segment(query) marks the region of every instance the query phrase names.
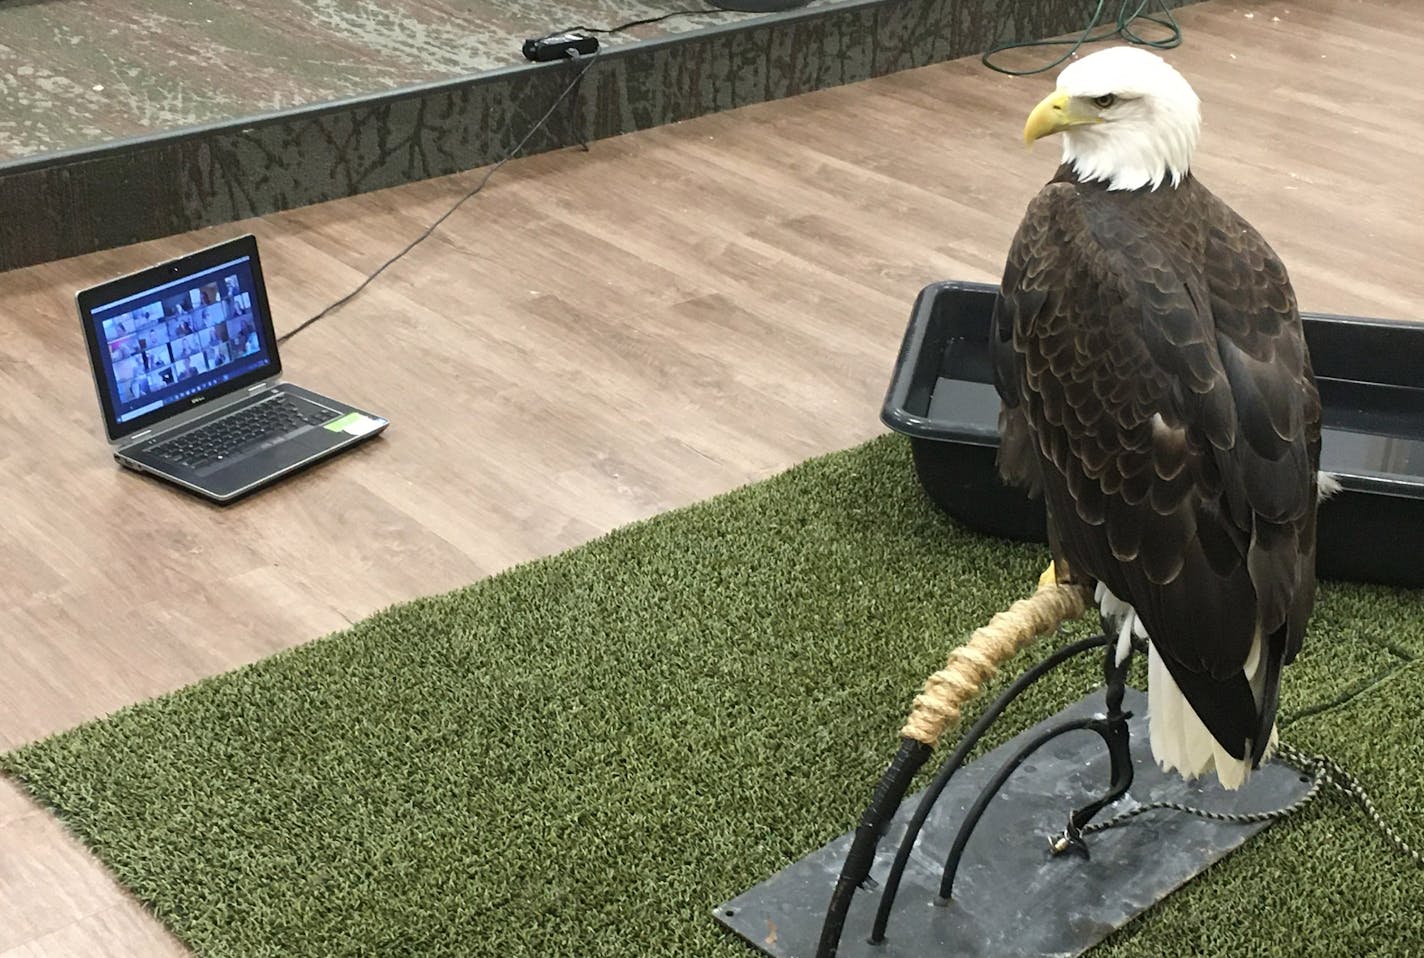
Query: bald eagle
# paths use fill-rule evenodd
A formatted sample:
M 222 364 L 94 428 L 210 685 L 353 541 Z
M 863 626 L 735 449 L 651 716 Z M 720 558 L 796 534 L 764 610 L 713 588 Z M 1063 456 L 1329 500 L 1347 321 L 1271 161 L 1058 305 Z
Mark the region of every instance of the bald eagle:
M 1199 100 L 1188 82 L 1160 57 L 1139 48 L 1114 46 L 1073 62 L 1026 120 L 1025 142 L 1058 133 L 1063 145 L 1062 165 L 1029 205 L 1011 246 L 994 310 L 991 349 L 1001 403 L 999 469 L 1004 478 L 1044 496 L 1056 569 L 1094 589 L 1105 628 L 1113 630 L 1120 663 L 1135 640 L 1148 646 L 1149 743 L 1159 764 L 1190 779 L 1214 770 L 1222 785 L 1236 789 L 1273 749 L 1280 675 L 1300 649 L 1315 595 L 1315 549 L 1321 407 L 1293 290 L 1282 262 L 1255 229 L 1191 175 L 1190 165 L 1200 128 Z

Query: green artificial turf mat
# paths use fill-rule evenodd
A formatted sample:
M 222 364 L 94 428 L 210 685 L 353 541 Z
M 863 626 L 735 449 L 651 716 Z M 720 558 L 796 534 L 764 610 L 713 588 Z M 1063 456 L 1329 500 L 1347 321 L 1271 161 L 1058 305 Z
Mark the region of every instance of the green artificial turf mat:
M 393 608 L 338 634 L 7 754 L 0 760 L 200 956 L 244 956 L 749 956 L 748 947 L 713 924 L 709 909 L 853 826 L 895 744 L 908 701 L 954 643 L 1034 585 L 1046 550 L 972 535 L 945 519 L 921 497 L 903 439 L 887 436 L 858 449 L 812 461 L 774 479 L 619 531 L 569 553 L 529 564 L 462 590 Z M 1424 935 L 1424 873 L 1395 858 L 1357 810 L 1332 798 L 1277 826 L 1108 942 L 1102 955 L 1407 954 Z M 1424 845 L 1418 808 L 1424 801 L 1424 677 L 1412 657 L 1424 648 L 1422 594 L 1330 584 L 1305 651 L 1285 676 L 1285 738 L 1346 760 L 1406 837 Z M 1091 657 L 1050 677 L 1010 711 L 995 743 L 1087 692 L 1100 672 Z M 1025 654 L 1018 668 L 1048 652 L 1048 641 Z

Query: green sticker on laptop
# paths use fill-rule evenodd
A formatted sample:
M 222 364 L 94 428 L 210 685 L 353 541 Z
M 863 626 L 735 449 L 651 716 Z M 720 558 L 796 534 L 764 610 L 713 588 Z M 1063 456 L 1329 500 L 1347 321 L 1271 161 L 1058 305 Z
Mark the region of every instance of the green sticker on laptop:
M 365 418 L 362 413 L 353 411 L 339 418 L 325 424 L 325 429 L 335 432 L 345 431 L 350 426 Z

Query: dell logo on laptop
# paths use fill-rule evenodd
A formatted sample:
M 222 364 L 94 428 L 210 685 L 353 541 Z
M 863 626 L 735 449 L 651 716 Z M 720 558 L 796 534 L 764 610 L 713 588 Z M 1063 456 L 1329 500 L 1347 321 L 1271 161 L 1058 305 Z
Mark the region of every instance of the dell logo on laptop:
M 206 397 L 200 395 L 191 397 L 190 404 L 197 404 L 203 401 Z

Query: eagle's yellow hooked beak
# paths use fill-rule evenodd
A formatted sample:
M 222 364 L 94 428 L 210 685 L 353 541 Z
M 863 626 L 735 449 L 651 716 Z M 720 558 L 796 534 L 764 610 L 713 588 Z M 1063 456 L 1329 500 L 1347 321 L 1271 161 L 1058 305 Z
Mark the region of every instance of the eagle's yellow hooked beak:
M 1024 131 L 1024 143 L 1029 146 L 1036 140 L 1074 127 L 1103 122 L 1096 113 L 1085 113 L 1075 112 L 1080 103 L 1061 90 L 1056 90 L 1037 104 L 1028 117 Z

